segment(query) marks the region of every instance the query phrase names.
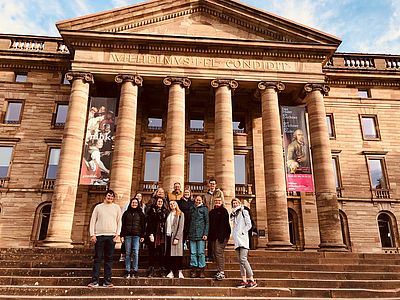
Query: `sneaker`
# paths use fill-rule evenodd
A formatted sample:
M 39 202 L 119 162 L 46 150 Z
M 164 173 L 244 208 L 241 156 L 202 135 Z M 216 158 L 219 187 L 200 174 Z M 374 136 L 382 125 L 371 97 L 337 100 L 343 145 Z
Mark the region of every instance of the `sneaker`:
M 179 270 L 178 277 L 182 279 L 184 278 L 184 276 L 182 270 Z
M 197 276 L 197 272 L 196 268 L 191 268 L 190 275 L 191 278 L 196 278 Z
M 205 272 L 204 268 L 199 268 L 199 277 L 201 278 L 205 278 Z
M 131 278 L 138 278 L 139 276 L 138 275 L 138 271 L 131 270 L 130 274 Z
M 241 281 L 237 286 L 237 288 L 243 288 L 247 287 L 248 282 Z
M 111 283 L 112 282 L 107 281 L 106 280 L 103 284 L 103 287 L 111 288 L 115 286 Z
M 130 273 L 126 271 L 123 277 L 126 279 L 129 279 L 131 277 Z
M 221 281 L 226 278 L 226 275 L 224 273 L 218 272 L 215 277 L 215 278 L 217 281 Z
M 172 271 L 170 271 L 166 277 L 169 278 L 174 278 L 174 275 Z
M 249 280 L 246 286 L 246 288 L 254 288 L 258 286 L 258 285 L 255 281 Z
M 92 288 L 100 286 L 98 285 L 100 284 L 96 281 L 93 281 L 89 283 L 88 286 L 88 287 Z

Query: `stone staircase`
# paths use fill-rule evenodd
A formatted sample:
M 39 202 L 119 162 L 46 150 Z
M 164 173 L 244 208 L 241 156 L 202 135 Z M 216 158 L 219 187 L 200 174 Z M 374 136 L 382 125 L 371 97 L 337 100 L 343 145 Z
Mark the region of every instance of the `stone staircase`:
M 259 286 L 254 289 L 239 289 L 235 287 L 240 280 L 237 260 L 233 250 L 226 250 L 226 273 L 228 278 L 222 281 L 216 281 L 211 278 L 215 272 L 215 264 L 207 264 L 206 278 L 186 279 L 145 278 L 147 256 L 144 250 L 141 256 L 139 279 L 124 279 L 122 276 L 124 272 L 123 263 L 118 262 L 119 252 L 115 256 L 113 278 L 114 288 L 87 288 L 91 272 L 93 249 L 50 249 L 36 248 L 34 249 L 0 249 L 0 299 L 174 299 L 250 299 L 325 299 L 329 298 L 344 299 L 364 299 L 368 298 L 391 299 L 400 299 L 400 254 L 371 254 L 304 252 L 271 252 L 263 250 L 250 251 L 250 260 Z M 189 277 L 189 269 L 184 271 L 185 277 Z

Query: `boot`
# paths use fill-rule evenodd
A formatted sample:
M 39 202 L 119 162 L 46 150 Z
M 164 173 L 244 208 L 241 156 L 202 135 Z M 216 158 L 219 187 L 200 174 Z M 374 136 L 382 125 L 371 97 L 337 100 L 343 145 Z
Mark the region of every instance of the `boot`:
M 199 277 L 201 278 L 205 278 L 205 268 L 199 268 Z
M 148 270 L 148 274 L 147 277 L 153 277 L 154 275 L 154 267 L 152 266 L 150 266 Z
M 190 271 L 190 277 L 192 278 L 196 278 L 197 276 L 197 272 L 196 268 L 192 267 Z

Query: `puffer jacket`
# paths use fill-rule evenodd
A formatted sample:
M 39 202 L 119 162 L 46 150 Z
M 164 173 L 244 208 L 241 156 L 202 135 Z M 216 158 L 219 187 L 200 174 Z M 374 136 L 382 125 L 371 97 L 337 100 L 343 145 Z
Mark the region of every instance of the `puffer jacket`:
M 200 240 L 201 240 L 203 236 L 208 236 L 209 226 L 209 220 L 208 211 L 207 207 L 202 204 L 198 206 L 192 206 L 190 210 L 191 219 L 190 222 L 189 232 L 188 239 L 193 241 Z
M 145 227 L 145 216 L 143 213 L 142 209 L 138 207 L 138 208 L 133 209 L 132 207 L 128 207 L 128 208 L 124 213 L 122 217 L 121 237 L 130 236 L 137 236 L 144 237 Z

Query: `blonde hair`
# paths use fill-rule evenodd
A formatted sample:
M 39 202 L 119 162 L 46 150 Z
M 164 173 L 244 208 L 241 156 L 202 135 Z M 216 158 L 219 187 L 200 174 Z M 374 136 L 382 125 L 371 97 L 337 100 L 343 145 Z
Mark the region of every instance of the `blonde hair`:
M 175 213 L 177 216 L 180 216 L 182 212 L 179 207 L 177 202 L 175 200 L 171 200 L 170 202 L 169 200 L 169 205 L 173 202 L 176 204 Z

